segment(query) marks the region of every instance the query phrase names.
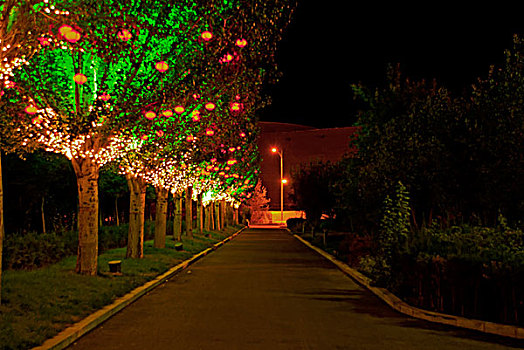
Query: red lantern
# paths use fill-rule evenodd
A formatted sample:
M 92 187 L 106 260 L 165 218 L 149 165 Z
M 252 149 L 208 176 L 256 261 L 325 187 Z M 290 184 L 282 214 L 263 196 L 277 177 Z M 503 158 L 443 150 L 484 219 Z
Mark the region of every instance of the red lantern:
M 213 136 L 214 134 L 214 130 L 210 128 L 207 128 L 206 131 L 206 135 L 209 136 Z
M 153 120 L 156 116 L 156 113 L 153 111 L 146 111 L 148 112 L 144 113 L 144 117 L 149 120 Z
M 190 135 L 186 137 L 186 139 L 189 143 L 190 142 L 194 140 L 194 137 L 191 135 Z
M 228 166 L 229 165 L 233 165 L 237 162 L 236 159 L 231 159 L 227 161 Z
M 143 141 L 146 141 L 148 138 L 148 136 L 146 135 L 142 135 L 140 139 Z
M 164 61 L 159 61 L 161 62 L 156 63 L 155 68 L 160 72 L 164 72 L 168 70 L 169 68 L 168 64 Z
M 123 29 L 117 33 L 118 38 L 125 42 L 126 42 L 132 38 L 132 35 L 130 31 L 126 29 Z
M 205 109 L 209 111 L 211 111 L 215 109 L 216 105 L 212 102 L 209 102 L 205 104 Z
M 25 112 L 30 115 L 34 115 L 37 111 L 37 109 L 34 105 L 30 105 L 25 108 Z
M 71 26 L 63 24 L 59 29 L 59 33 L 63 36 L 65 37 L 67 33 L 73 30 L 73 28 Z
M 101 94 L 99 98 L 103 101 L 107 101 L 111 98 L 109 94 L 108 96 L 108 94 L 104 92 L 104 93 Z
M 204 31 L 203 33 L 202 31 L 201 37 L 204 41 L 208 41 L 212 39 L 213 38 L 213 34 L 212 33 L 208 31 Z
M 200 120 L 200 112 L 198 110 L 194 110 L 192 113 L 192 120 L 196 122 Z
M 74 82 L 80 85 L 84 84 L 87 80 L 87 78 L 84 74 L 80 73 L 77 73 L 73 78 Z
M 70 42 L 71 43 L 76 43 L 81 37 L 80 33 L 72 29 L 71 29 L 64 35 L 66 40 Z
M 245 47 L 247 45 L 247 41 L 244 39 L 239 38 L 240 39 L 237 39 L 235 44 L 237 44 L 235 45 L 241 48 Z
M 165 133 L 161 130 L 157 130 L 156 133 L 156 134 L 158 137 L 162 137 L 164 134 Z
M 166 110 L 162 112 L 162 115 L 165 117 L 169 117 L 173 116 L 173 111 L 169 110 Z
M 179 105 L 174 108 L 175 113 L 177 113 L 179 115 L 183 113 L 184 113 L 185 109 L 183 106 Z

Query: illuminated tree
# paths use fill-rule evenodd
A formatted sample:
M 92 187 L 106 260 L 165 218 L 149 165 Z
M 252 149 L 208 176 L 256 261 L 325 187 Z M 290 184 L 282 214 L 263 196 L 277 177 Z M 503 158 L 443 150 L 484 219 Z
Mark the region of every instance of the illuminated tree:
M 199 38 L 203 28 L 194 24 L 201 19 L 194 10 L 198 4 L 178 2 L 176 7 L 162 2 L 143 3 L 122 1 L 110 3 L 101 2 L 95 3 L 87 2 L 82 7 L 76 2 L 63 2 L 60 9 L 50 6 L 47 10 L 60 14 L 55 25 L 39 36 L 39 50 L 32 59 L 30 65 L 15 74 L 14 79 L 6 81 L 5 97 L 18 109 L 8 115 L 12 124 L 17 124 L 13 131 L 25 136 L 22 146 L 41 144 L 49 151 L 64 154 L 71 160 L 77 176 L 79 196 L 79 243 L 77 271 L 83 274 L 95 274 L 97 269 L 98 197 L 97 179 L 100 167 L 120 155 L 126 146 L 134 142 L 132 133 L 121 133 L 142 120 L 147 111 L 152 84 L 159 85 L 167 80 L 173 85 L 188 74 L 185 70 L 178 70 L 176 61 L 167 63 L 164 54 L 173 59 L 174 53 L 183 54 L 187 63 L 198 56 Z M 173 69 L 164 70 L 170 63 Z
M 38 11 L 41 10 L 40 1 L 32 1 L 0 0 L 0 106 L 3 113 L 7 113 L 11 106 L 9 101 L 2 96 L 5 94 L 4 88 L 10 87 L 10 79 L 14 75 L 14 71 L 22 66 L 32 56 L 37 37 L 33 34 L 48 25 L 48 18 Z M 0 304 L 1 302 L 2 251 L 3 246 L 4 226 L 3 201 L 3 188 L 1 158 L 1 150 L 0 152 Z M 0 122 L 0 150 L 5 149 L 9 151 L 15 151 L 19 148 L 17 142 L 8 134 L 4 133 L 3 122 Z
M 247 1 L 179 1 L 174 4 L 167 1 L 127 1 L 97 2 L 87 1 L 64 1 L 56 5 L 44 4 L 43 9 L 55 22 L 45 31 L 37 32 L 38 50 L 24 70 L 16 71 L 13 78 L 4 79 L 5 95 L 10 107 L 9 113 L 3 115 L 12 132 L 23 137 L 20 146 L 42 145 L 48 151 L 63 154 L 71 160 L 77 176 L 79 200 L 79 243 L 77 269 L 78 273 L 94 275 L 97 271 L 98 195 L 98 175 L 101 166 L 123 155 L 133 145 L 162 134 L 164 126 L 177 121 L 178 114 L 172 104 L 178 101 L 181 108 L 188 110 L 185 98 L 196 97 L 207 105 L 205 93 L 230 82 L 234 87 L 241 84 L 230 75 L 250 78 L 242 71 L 249 67 L 251 76 L 257 77 L 257 86 L 267 79 L 274 63 L 273 54 L 283 26 L 289 19 L 288 2 L 275 1 L 253 4 Z M 221 98 L 223 103 L 231 103 L 233 94 Z M 35 47 L 29 43 L 24 43 L 27 48 Z

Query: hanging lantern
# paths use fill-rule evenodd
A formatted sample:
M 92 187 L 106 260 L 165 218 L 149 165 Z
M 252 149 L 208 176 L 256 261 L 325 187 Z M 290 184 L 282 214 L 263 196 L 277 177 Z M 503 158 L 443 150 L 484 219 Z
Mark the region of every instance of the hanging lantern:
M 103 101 L 107 101 L 111 98 L 110 95 L 104 92 L 105 93 L 103 93 L 98 97 Z
M 235 45 L 241 48 L 245 47 L 247 45 L 247 41 L 244 39 L 239 38 L 240 39 L 237 39 L 235 44 L 237 44 Z
M 234 58 L 234 56 L 233 55 L 228 53 L 229 54 L 224 55 L 219 61 L 221 63 L 227 63 L 231 62 Z
M 148 111 L 144 113 L 144 117 L 149 120 L 153 120 L 156 116 L 156 113 L 153 111 Z
M 194 140 L 194 137 L 191 135 L 190 135 L 186 137 L 186 139 L 189 143 L 190 142 Z
M 204 31 L 203 33 L 202 31 L 201 37 L 204 41 L 208 41 L 212 39 L 213 38 L 213 34 L 209 31 Z
M 72 29 L 68 31 L 64 36 L 67 41 L 71 43 L 76 43 L 81 37 L 80 33 Z
M 173 115 L 173 111 L 168 109 L 168 110 L 163 111 L 162 114 L 165 117 L 172 117 Z
M 237 161 L 236 159 L 229 159 L 227 162 L 228 165 L 233 165 L 238 162 Z
M 156 133 L 156 134 L 158 137 L 162 137 L 164 134 L 165 133 L 161 130 L 157 130 Z
M 59 33 L 63 36 L 65 37 L 67 33 L 73 30 L 73 28 L 71 26 L 63 24 L 59 29 Z
M 25 112 L 30 115 L 34 115 L 37 111 L 37 109 L 34 105 L 30 105 L 25 108 Z
M 209 136 L 213 136 L 214 134 L 214 130 L 210 128 L 207 128 L 206 131 L 206 135 Z
M 155 68 L 160 72 L 164 72 L 168 70 L 169 68 L 168 64 L 164 61 L 159 61 L 161 62 L 156 63 Z
M 240 134 L 240 138 L 241 136 L 242 138 L 246 136 L 245 132 L 240 132 L 239 136 Z
M 80 73 L 77 73 L 73 78 L 74 82 L 80 85 L 85 84 L 83 83 L 87 82 L 87 78 L 84 74 Z
M 183 113 L 184 113 L 185 109 L 183 106 L 179 105 L 174 108 L 175 113 L 177 113 L 179 115 Z
M 198 122 L 200 119 L 200 111 L 198 110 L 194 110 L 192 113 L 192 119 L 194 122 Z
M 143 135 L 139 138 L 143 141 L 145 141 L 149 138 L 148 137 L 147 135 Z
M 117 33 L 118 38 L 123 41 L 126 42 L 132 38 L 132 35 L 130 31 L 126 29 L 123 29 Z
M 40 116 L 35 116 L 37 117 L 32 118 L 32 123 L 35 124 L 40 124 L 43 120 L 44 119 Z
M 231 152 L 235 152 L 236 150 L 236 148 L 234 147 L 230 147 L 229 150 Z
M 215 109 L 216 105 L 212 102 L 209 102 L 205 104 L 205 109 L 209 111 L 211 111 Z

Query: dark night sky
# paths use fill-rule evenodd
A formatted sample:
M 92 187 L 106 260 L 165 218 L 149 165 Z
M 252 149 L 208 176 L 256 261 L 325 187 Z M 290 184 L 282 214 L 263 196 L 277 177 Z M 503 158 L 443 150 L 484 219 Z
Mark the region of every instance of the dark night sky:
M 357 2 L 346 0 L 300 0 L 291 24 L 286 30 L 277 55 L 279 67 L 284 74 L 277 85 L 267 87 L 273 101 L 271 106 L 259 112 L 260 120 L 296 123 L 320 127 L 350 126 L 355 120 L 357 105 L 353 100 L 350 84 L 360 82 L 372 87 L 383 84 L 387 63 L 400 63 L 402 73 L 410 78 L 431 80 L 436 77 L 438 83 L 457 93 L 468 90 L 477 77 L 485 77 L 491 64 L 500 65 L 504 58 L 504 50 L 510 48 L 513 34 L 524 34 L 524 21 L 514 2 L 506 4 L 502 2 L 475 3 L 465 7 L 463 3 L 455 0 L 454 4 L 420 1 L 418 6 L 393 2 L 386 5 L 375 2 Z

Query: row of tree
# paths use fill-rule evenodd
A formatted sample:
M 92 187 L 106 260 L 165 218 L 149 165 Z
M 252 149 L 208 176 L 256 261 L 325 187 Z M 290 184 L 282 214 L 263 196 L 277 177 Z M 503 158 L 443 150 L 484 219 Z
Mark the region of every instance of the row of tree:
M 78 191 L 78 231 L 79 237 L 77 273 L 91 275 L 97 274 L 99 204 L 98 183 L 100 168 L 110 164 L 126 177 L 130 193 L 128 257 L 142 258 L 145 195 L 147 183 L 154 186 L 158 202 L 157 214 L 165 217 L 165 204 L 168 193 L 195 199 L 203 205 L 219 200 L 225 200 L 235 205 L 246 199 L 256 182 L 258 162 L 254 113 L 264 102 L 260 93 L 262 84 L 276 77 L 274 53 L 282 31 L 290 18 L 294 6 L 287 1 L 172 1 L 56 1 L 5 1 L 1 3 L 1 105 L 0 128 L 3 150 L 23 153 L 40 148 L 65 156 L 70 160 L 76 176 Z

